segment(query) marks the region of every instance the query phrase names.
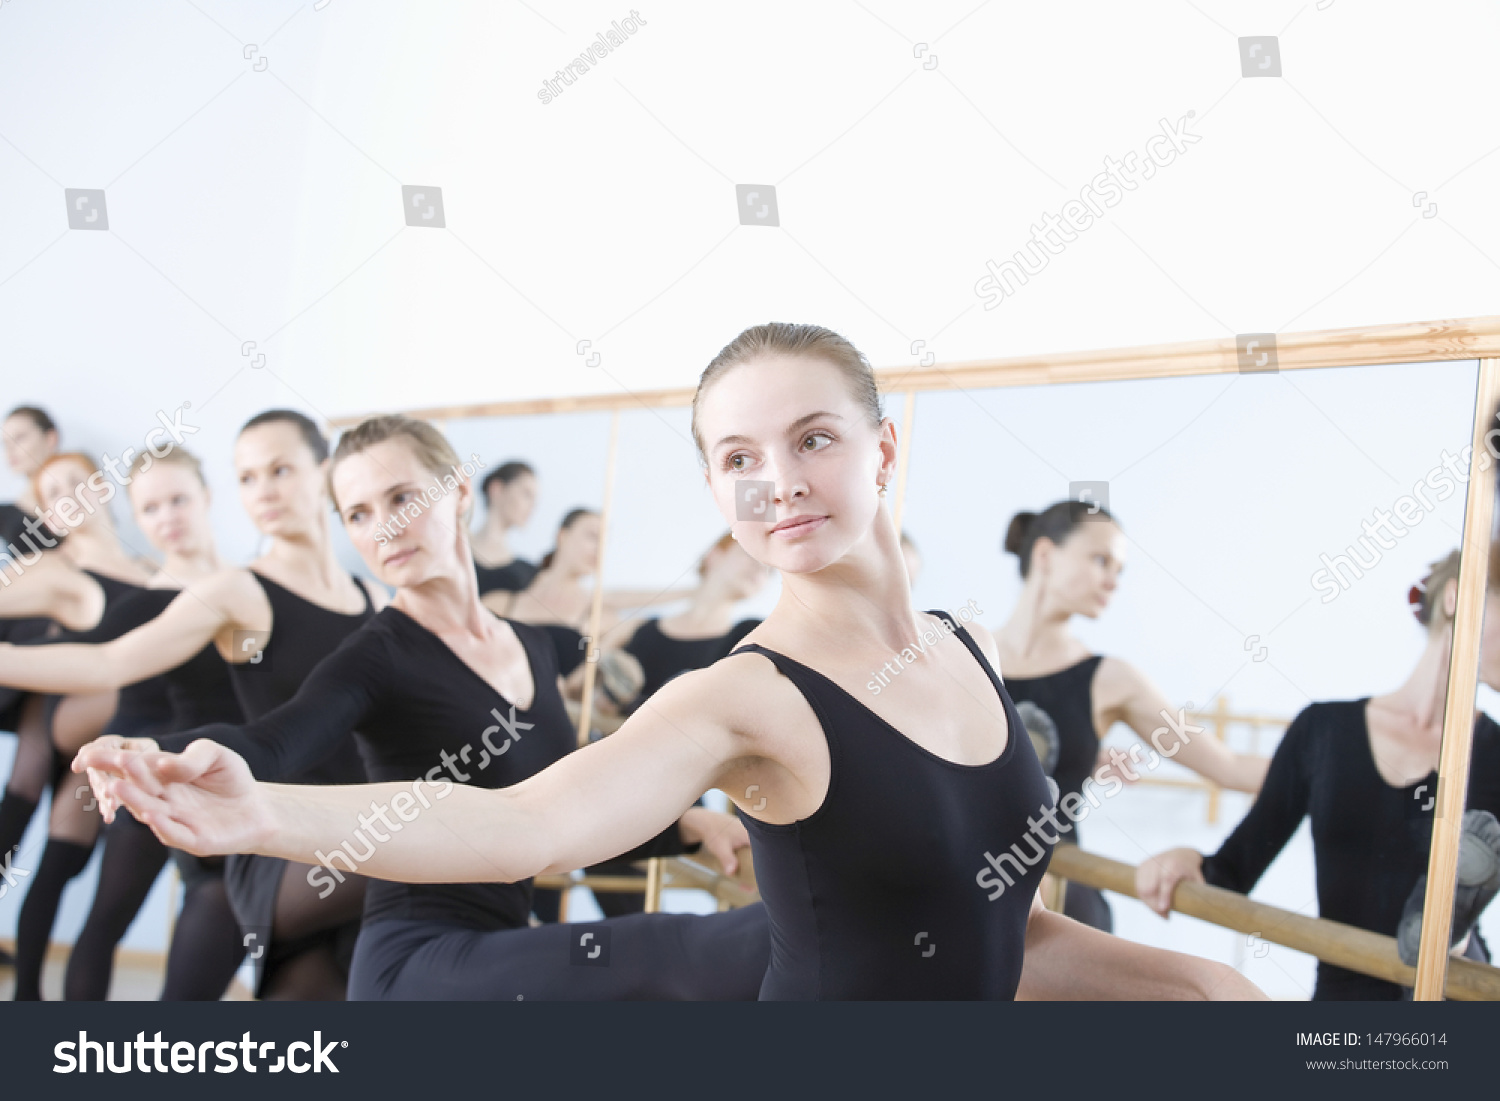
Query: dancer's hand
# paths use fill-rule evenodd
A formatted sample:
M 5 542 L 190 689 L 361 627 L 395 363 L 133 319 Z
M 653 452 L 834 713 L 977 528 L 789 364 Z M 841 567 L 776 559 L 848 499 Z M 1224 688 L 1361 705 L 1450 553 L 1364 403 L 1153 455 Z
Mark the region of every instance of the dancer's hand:
M 267 802 L 243 758 L 226 747 L 206 739 L 196 740 L 181 753 L 143 752 L 92 743 L 81 751 L 75 764 L 104 776 L 101 797 L 125 806 L 165 844 L 202 857 L 250 851 L 273 834 L 273 817 Z
M 1136 891 L 1139 899 L 1162 917 L 1167 917 L 1171 908 L 1173 895 L 1178 884 L 1183 881 L 1203 882 L 1201 853 L 1189 848 L 1177 848 L 1156 855 L 1141 863 L 1136 870 Z
M 112 823 L 119 803 L 106 795 L 108 776 L 80 762 L 84 753 L 88 748 L 87 744 L 75 757 L 72 767 L 73 773 L 86 772 L 100 812 L 105 823 Z M 151 738 L 128 738 L 112 735 L 96 739 L 92 745 L 116 749 L 126 752 L 159 752 L 159 745 Z
M 679 831 L 684 843 L 701 842 L 703 848 L 717 860 L 726 875 L 734 876 L 738 870 L 737 850 L 748 847 L 750 842 L 747 830 L 737 816 L 719 813 L 702 807 L 693 807 L 688 809 L 679 821 Z

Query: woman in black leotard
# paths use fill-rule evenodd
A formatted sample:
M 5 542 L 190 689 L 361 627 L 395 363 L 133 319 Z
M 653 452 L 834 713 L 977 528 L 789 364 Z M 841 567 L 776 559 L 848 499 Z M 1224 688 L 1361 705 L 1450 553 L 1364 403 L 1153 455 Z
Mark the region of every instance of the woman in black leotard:
M 444 488 L 441 478 L 457 464 L 445 439 L 432 426 L 398 416 L 367 420 L 341 439 L 331 478 L 352 539 L 372 569 L 398 588 L 395 601 L 318 665 L 291 700 L 245 726 L 216 725 L 158 740 L 162 748 L 176 751 L 202 736 L 240 751 L 263 780 L 299 773 L 355 734 L 374 778 L 427 781 L 436 800 L 455 782 L 487 788 L 510 786 L 573 750 L 576 740 L 558 688 L 558 670 L 550 642 L 539 628 L 498 620 L 479 603 L 462 524 L 472 496 L 468 483 Z M 529 929 L 530 883 L 415 886 L 371 882 L 350 994 L 355 998 L 754 997 L 770 950 L 761 910 L 706 920 L 688 915 L 662 915 L 592 926 L 595 939 L 611 941 L 610 973 L 574 969 L 566 962 L 569 933 Z M 696 808 L 637 855 L 669 855 L 698 840 L 732 867 L 735 842 L 749 843 L 735 819 Z M 309 884 L 331 894 L 410 809 L 398 803 L 388 825 L 384 808 L 309 871 Z M 397 538 L 381 545 L 370 538 L 386 510 L 399 510 L 435 494 L 439 503 L 408 521 Z M 463 954 L 463 966 L 444 966 L 451 953 Z
M 1126 540 L 1109 511 L 1064 500 L 1038 513 L 1022 511 L 1011 519 L 1002 548 L 1018 557 L 1024 587 L 1014 612 L 995 636 L 1010 693 L 1016 703 L 1030 705 L 1029 722 L 1055 731 L 1055 765 L 1050 771 L 1064 796 L 1081 794 L 1090 781 L 1110 795 L 1138 777 L 1140 747 L 1101 753 L 1100 736 L 1118 721 L 1129 726 L 1144 742 L 1178 714 L 1147 676 L 1121 659 L 1093 654 L 1068 628 L 1075 614 L 1095 618 L 1107 607 L 1125 563 Z M 1163 746 L 1176 749 L 1172 759 L 1228 789 L 1255 793 L 1269 764 L 1267 758 L 1233 753 L 1216 738 L 1177 738 L 1168 724 Z M 1112 930 L 1112 915 L 1101 891 L 1071 882 L 1064 891 L 1064 914 L 1107 932 Z M 1079 845 L 1079 824 L 1067 840 Z M 1160 754 L 1148 753 L 1145 761 L 1160 760 Z
M 873 373 L 864 357 L 837 334 L 812 326 L 766 324 L 740 334 L 703 373 L 693 423 L 716 504 L 749 555 L 782 573 L 782 594 L 773 612 L 733 657 L 674 679 L 609 737 L 583 748 L 518 784 L 492 791 L 460 784 L 391 833 L 361 866 L 372 876 L 412 882 L 511 881 L 592 864 L 653 837 L 711 787 L 727 791 L 745 817 L 772 932 L 772 952 L 763 997 L 1257 997 L 1258 991 L 1227 966 L 1121 941 L 1041 908 L 1035 891 L 1055 836 L 1047 827 L 1054 800 L 998 676 L 993 641 L 978 625 L 951 630 L 940 617 L 912 612 L 896 527 L 878 492 L 896 471 L 895 427 L 881 412 Z M 243 849 L 292 855 L 338 846 L 368 806 L 413 797 L 410 783 L 312 790 L 257 782 L 234 752 L 205 740 L 174 756 L 89 746 L 76 761 L 111 798 L 121 799 L 166 841 L 201 852 Z M 908 649 L 914 652 L 900 678 L 877 697 L 864 692 L 869 669 Z
M 1166 917 L 1176 885 L 1185 878 L 1248 894 L 1306 817 L 1310 816 L 1319 916 L 1396 937 L 1407 900 L 1427 870 L 1448 685 L 1459 557 L 1457 550 L 1434 568 L 1420 594 L 1416 616 L 1428 628 L 1428 644 L 1405 683 L 1390 693 L 1355 700 L 1312 703 L 1300 712 L 1283 735 L 1255 804 L 1215 854 L 1205 857 L 1190 848 L 1171 849 L 1138 865 L 1136 877 L 1139 898 Z M 1480 711 L 1476 716 L 1465 807 L 1500 816 L 1500 726 Z M 1320 961 L 1312 1000 L 1396 1000 L 1410 996 L 1409 988 Z M 1500 547 L 1491 546 L 1479 679 L 1500 689 Z M 1489 953 L 1473 924 L 1478 912 L 1454 914 L 1454 950 L 1488 963 Z M 1493 850 L 1493 863 L 1500 863 L 1500 837 L 1493 831 L 1476 839 Z
M 235 444 L 235 460 L 241 503 L 271 545 L 249 568 L 226 569 L 190 585 L 157 618 L 107 644 L 87 648 L 65 645 L 40 648 L 0 648 L 0 681 L 48 691 L 60 683 L 108 689 L 176 669 L 212 643 L 227 663 L 237 699 L 245 715 L 254 718 L 289 698 L 318 661 L 373 614 L 372 596 L 381 603 L 385 595 L 358 582 L 338 566 L 332 545 L 325 478 L 328 446 L 314 424 L 299 412 L 273 409 L 247 421 Z M 227 860 L 225 885 L 242 925 L 241 936 L 257 966 L 257 993 L 268 998 L 342 998 L 347 960 L 361 907 L 362 879 L 334 898 L 323 900 L 305 884 L 306 867 L 272 859 Z M 310 778 L 358 779 L 358 754 L 350 740 Z
M 178 595 L 182 586 L 204 578 L 223 568 L 215 548 L 209 514 L 209 493 L 196 457 L 176 447 L 161 456 L 138 454 L 127 472 L 128 491 L 137 525 L 165 560 L 147 589 L 121 604 L 95 634 L 101 638 L 115 638 L 156 618 Z M 109 992 L 115 948 L 138 913 L 170 852 L 152 834 L 127 814 L 119 814 L 106 832 L 98 885 L 90 912 L 69 956 L 63 991 L 66 1000 L 103 1000 Z M 178 852 L 172 854 L 184 881 L 183 907 L 174 927 L 162 997 L 166 1000 L 219 999 L 239 965 L 243 950 L 222 883 L 222 860 L 206 861 Z M 144 685 L 161 684 L 169 706 L 169 720 L 158 730 L 137 730 L 133 736 L 146 737 L 216 721 L 239 721 L 241 714 L 223 661 L 210 642 L 189 661 L 161 676 L 120 689 L 121 706 L 105 735 L 132 736 L 117 726 L 128 695 Z
M 69 537 L 55 548 L 19 560 L 24 568 L 0 594 L 0 616 L 47 616 L 57 624 L 60 638 L 93 640 L 113 637 L 120 608 L 143 590 L 152 570 L 122 547 L 107 506 L 115 491 L 87 456 L 72 452 L 55 454 L 41 464 L 33 478 L 33 492 L 48 530 Z M 34 868 L 17 921 L 16 1000 L 40 1000 L 42 966 L 62 891 L 86 866 L 98 835 L 100 822 L 93 800 L 77 784 L 60 784 L 68 757 L 106 728 L 125 734 L 160 729 L 170 715 L 164 684 L 151 681 L 124 693 L 86 691 L 65 697 L 49 696 L 44 709 L 52 743 L 45 747 L 54 783 L 46 846 L 33 865 L 19 849 L 13 859 L 22 866 Z M 28 640 L 25 649 L 42 649 L 54 632 Z
M 489 472 L 483 480 L 480 490 L 487 507 L 485 522 L 470 536 L 480 595 L 494 591 L 517 592 L 525 589 L 537 575 L 538 566 L 513 555 L 509 545 L 510 531 L 525 526 L 534 509 L 537 491 L 536 474 L 528 463 L 510 460 Z

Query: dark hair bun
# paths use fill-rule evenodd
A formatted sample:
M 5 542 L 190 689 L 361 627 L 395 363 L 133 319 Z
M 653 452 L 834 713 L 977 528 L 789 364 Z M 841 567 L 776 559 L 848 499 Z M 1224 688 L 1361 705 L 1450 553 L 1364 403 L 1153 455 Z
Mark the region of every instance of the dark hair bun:
M 1003 548 L 1005 552 L 1019 555 L 1028 530 L 1037 517 L 1036 513 L 1028 511 L 1020 511 L 1012 518 L 1008 526 L 1003 542 Z

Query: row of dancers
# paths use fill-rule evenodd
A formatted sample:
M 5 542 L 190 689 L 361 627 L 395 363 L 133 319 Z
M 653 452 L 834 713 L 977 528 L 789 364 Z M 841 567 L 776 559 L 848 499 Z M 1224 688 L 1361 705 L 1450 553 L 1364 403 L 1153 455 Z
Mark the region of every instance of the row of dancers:
M 168 958 L 165 997 L 217 997 L 253 945 L 257 994 L 265 998 L 1261 998 L 1233 968 L 1109 936 L 1110 912 L 1099 892 L 1068 885 L 1063 914 L 1041 907 L 1036 889 L 1058 838 L 1036 829 L 1113 768 L 1101 755 L 1099 732 L 1123 721 L 1145 740 L 1168 702 L 1128 662 L 1092 654 L 1068 629 L 1074 615 L 1098 616 L 1117 586 L 1125 555 L 1122 527 L 1107 514 L 1082 522 L 1068 502 L 1019 515 L 1004 548 L 1018 556 L 1024 587 L 1015 611 L 995 634 L 910 605 L 911 570 L 884 496 L 896 462 L 895 434 L 863 354 L 832 331 L 805 325 L 758 325 L 735 338 L 704 371 L 692 411 L 705 479 L 731 531 L 699 564 L 700 584 L 667 594 L 606 594 L 599 660 L 610 703 L 625 716 L 619 730 L 577 750 L 567 699 L 591 641 L 583 637 L 598 539 L 598 514 L 579 509 L 565 520 L 550 556 L 534 566 L 512 555 L 508 537 L 535 500 L 536 472 L 507 463 L 477 485 L 451 475 L 457 457 L 440 431 L 404 416 L 373 417 L 341 437 L 332 455 L 315 425 L 299 413 L 265 412 L 244 426 L 234 445 L 240 498 L 269 545 L 245 568 L 225 567 L 216 557 L 197 463 L 184 453 L 134 473 L 129 493 L 142 529 L 165 556 L 154 574 L 119 547 L 107 508 L 95 508 L 0 594 L 0 610 L 33 634 L 0 649 L 0 683 L 41 695 L 12 700 L 20 744 L 0 823 L 9 852 L 59 761 L 87 774 L 109 822 L 96 905 L 69 961 L 68 997 L 104 997 L 109 957 L 171 849 L 188 887 Z M 1314 705 L 1301 714 L 1271 761 L 1183 738 L 1174 759 L 1229 789 L 1264 792 L 1222 852 L 1198 863 L 1180 849 L 1142 865 L 1140 894 L 1160 911 L 1181 878 L 1247 889 L 1311 810 L 1322 911 L 1360 907 L 1347 888 L 1364 871 L 1379 870 L 1383 893 L 1401 894 L 1393 920 L 1387 905 L 1340 919 L 1394 934 L 1422 866 L 1387 856 L 1390 844 L 1422 850 L 1425 822 L 1404 803 L 1402 838 L 1368 822 L 1369 779 L 1317 720 L 1342 705 Z M 530 923 L 541 875 L 705 846 L 730 871 L 748 846 L 764 902 L 716 915 L 612 913 L 595 931 L 594 967 L 577 958 L 576 926 Z M 61 888 L 89 857 L 88 800 L 56 797 L 46 845 L 18 924 L 17 996 L 39 997 L 40 962 Z M 1421 682 L 1364 711 L 1344 705 L 1342 730 L 1369 713 L 1368 755 L 1393 799 L 1411 790 L 1436 762 L 1427 664 Z M 1500 812 L 1494 723 L 1477 721 L 1469 805 L 1479 814 Z M 48 457 L 35 473 L 36 500 L 87 493 L 88 458 L 68 453 Z M 734 485 L 744 477 L 775 483 L 775 522 L 738 520 Z M 1450 637 L 1452 588 L 1435 570 L 1424 611 L 1436 660 Z M 335 561 L 330 542 L 329 503 L 378 586 L 351 578 Z M 937 639 L 875 698 L 861 688 L 870 670 L 918 641 Z M 782 591 L 765 621 L 733 621 L 734 608 L 779 571 Z M 1321 966 L 1315 997 L 1400 997 L 1401 991 L 1341 985 Z M 1477 830 L 1468 880 L 1484 872 L 1488 852 L 1500 889 L 1500 842 Z M 642 600 L 688 597 L 677 617 L 630 621 Z M 993 853 L 1023 853 L 1011 863 L 1022 888 L 997 894 Z M 1458 900 L 1476 915 L 1494 892 L 1483 875 Z M 718 814 L 699 802 L 715 788 L 728 794 L 738 813 Z M 95 739 L 103 699 L 120 694 L 109 728 Z M 166 706 L 133 697 L 159 680 Z M 1460 948 L 1482 958 L 1470 918 Z M 478 496 L 489 510 L 471 535 Z

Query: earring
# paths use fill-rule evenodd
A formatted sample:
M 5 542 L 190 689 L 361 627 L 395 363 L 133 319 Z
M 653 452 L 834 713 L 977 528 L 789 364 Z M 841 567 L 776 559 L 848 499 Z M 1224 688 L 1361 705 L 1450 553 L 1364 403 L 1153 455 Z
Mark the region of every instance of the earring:
M 884 498 L 887 494 L 887 486 L 884 482 L 879 485 L 878 495 Z
M 733 530 L 730 531 L 731 538 L 737 541 L 737 536 Z

